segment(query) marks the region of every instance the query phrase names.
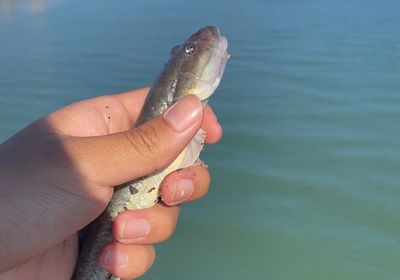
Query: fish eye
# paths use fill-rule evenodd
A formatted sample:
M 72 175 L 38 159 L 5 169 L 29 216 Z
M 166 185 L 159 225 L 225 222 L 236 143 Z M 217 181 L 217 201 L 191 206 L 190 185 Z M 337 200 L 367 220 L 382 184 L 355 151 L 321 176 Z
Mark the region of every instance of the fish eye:
M 191 55 L 195 52 L 196 48 L 195 45 L 191 44 L 187 44 L 185 47 L 185 53 L 189 55 Z

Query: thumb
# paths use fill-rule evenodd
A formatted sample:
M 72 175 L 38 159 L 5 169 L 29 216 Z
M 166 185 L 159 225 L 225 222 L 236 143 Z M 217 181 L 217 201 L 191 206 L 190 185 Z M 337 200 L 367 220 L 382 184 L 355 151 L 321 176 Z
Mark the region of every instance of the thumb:
M 130 130 L 109 135 L 93 137 L 73 138 L 68 140 L 67 149 L 72 158 L 82 175 L 91 182 L 106 186 L 115 186 L 140 177 L 153 173 L 164 168 L 173 161 L 186 146 L 201 127 L 203 112 L 203 108 L 199 99 L 193 95 L 189 95 L 176 103 L 160 116 Z

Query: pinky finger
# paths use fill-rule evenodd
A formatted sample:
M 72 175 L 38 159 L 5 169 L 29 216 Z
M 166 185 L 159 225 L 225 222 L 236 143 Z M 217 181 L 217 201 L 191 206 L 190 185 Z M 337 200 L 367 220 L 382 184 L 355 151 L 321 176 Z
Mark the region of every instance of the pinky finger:
M 102 251 L 99 256 L 99 261 L 102 267 L 107 271 L 118 277 L 125 279 L 133 279 L 138 277 L 144 274 L 152 265 L 154 261 L 156 256 L 154 247 L 149 245 L 130 245 L 114 242 L 107 245 Z

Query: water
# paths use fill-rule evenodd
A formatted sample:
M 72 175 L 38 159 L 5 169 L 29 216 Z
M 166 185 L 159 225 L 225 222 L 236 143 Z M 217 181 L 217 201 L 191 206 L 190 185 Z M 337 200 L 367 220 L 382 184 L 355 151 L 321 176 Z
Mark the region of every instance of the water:
M 0 138 L 4 140 L 33 120 L 71 102 L 105 93 L 118 92 L 149 85 L 169 55 L 168 50 L 201 26 L 218 25 L 229 38 L 232 57 L 221 85 L 211 101 L 224 127 L 224 138 L 219 145 L 207 147 L 204 157 L 211 168 L 213 182 L 209 195 L 201 201 L 184 206 L 177 231 L 172 239 L 158 247 L 158 258 L 153 268 L 143 279 L 398 279 L 400 251 L 400 190 L 398 173 L 400 166 L 400 75 L 400 2 L 394 0 L 380 1 L 324 1 L 320 0 L 248 1 L 121 1 L 89 0 L 82 4 L 77 0 L 37 1 L 29 5 L 23 2 L 0 0 L 0 121 Z

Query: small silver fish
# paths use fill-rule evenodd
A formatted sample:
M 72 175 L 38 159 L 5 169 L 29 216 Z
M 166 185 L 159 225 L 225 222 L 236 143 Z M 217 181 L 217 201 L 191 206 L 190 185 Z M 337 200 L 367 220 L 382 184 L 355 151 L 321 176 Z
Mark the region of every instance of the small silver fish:
M 226 37 L 221 36 L 219 29 L 213 26 L 207 26 L 195 33 L 181 45 L 174 47 L 171 51 L 171 56 L 168 62 L 153 84 L 148 95 L 136 125 L 137 126 L 161 114 L 175 102 L 186 95 L 195 94 L 205 104 L 218 86 L 222 77 L 226 63 L 229 57 L 227 50 L 228 43 Z M 185 149 L 172 164 L 160 172 L 116 187 L 111 201 L 105 211 L 83 230 L 80 242 L 80 253 L 72 280 L 96 280 L 119 279 L 103 270 L 98 263 L 98 255 L 101 249 L 108 243 L 114 240 L 112 233 L 112 224 L 119 212 L 129 210 L 148 208 L 157 203 L 160 195 L 159 190 L 160 182 L 170 173 L 178 169 L 192 165 L 198 158 L 204 142 L 205 132 L 200 130 Z

